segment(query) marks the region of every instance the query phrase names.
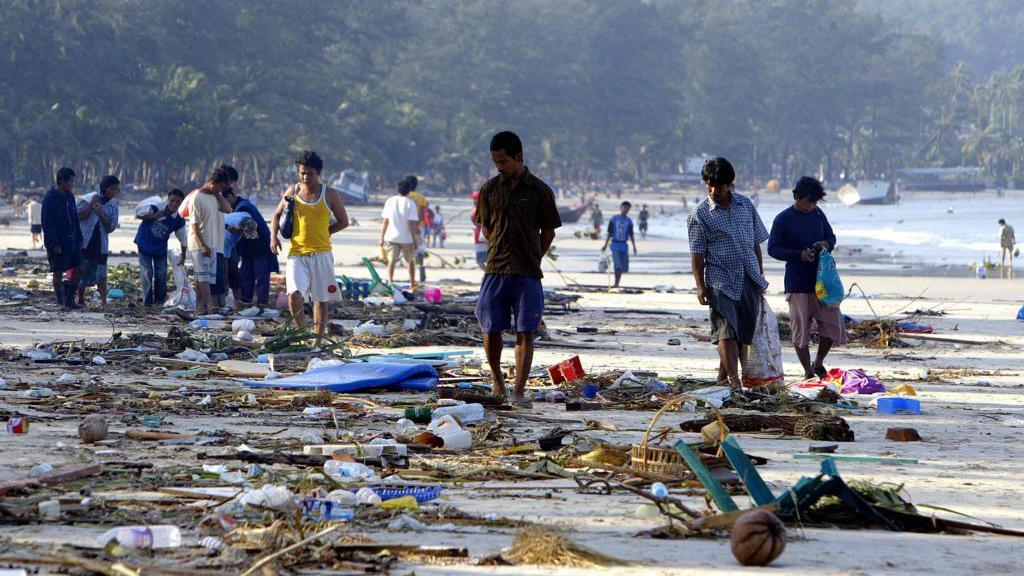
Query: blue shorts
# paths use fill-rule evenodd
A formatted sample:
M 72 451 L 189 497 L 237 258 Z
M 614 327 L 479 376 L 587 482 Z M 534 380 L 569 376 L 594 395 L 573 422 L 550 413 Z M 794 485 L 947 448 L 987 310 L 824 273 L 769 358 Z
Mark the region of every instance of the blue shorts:
M 514 316 L 515 330 L 519 333 L 530 333 L 536 331 L 540 323 L 544 307 L 544 295 L 540 278 L 522 275 L 486 274 L 483 280 L 476 307 L 476 316 L 484 333 L 498 333 L 510 328 Z
M 614 270 L 617 272 L 629 272 L 629 254 L 628 245 L 624 244 L 620 246 L 613 242 L 611 249 L 611 253 L 613 261 Z

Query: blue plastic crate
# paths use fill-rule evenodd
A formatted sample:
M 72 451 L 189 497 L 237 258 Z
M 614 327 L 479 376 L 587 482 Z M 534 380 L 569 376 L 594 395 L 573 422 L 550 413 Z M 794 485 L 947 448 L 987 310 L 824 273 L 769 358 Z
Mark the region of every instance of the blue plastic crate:
M 419 504 L 431 501 L 439 497 L 442 491 L 442 486 L 379 486 L 369 486 L 383 500 L 387 500 L 399 498 L 406 496 L 413 496 Z
M 877 412 L 887 414 L 893 414 L 903 412 L 915 414 L 921 414 L 920 401 L 914 398 L 894 397 L 884 397 L 878 399 L 876 408 Z

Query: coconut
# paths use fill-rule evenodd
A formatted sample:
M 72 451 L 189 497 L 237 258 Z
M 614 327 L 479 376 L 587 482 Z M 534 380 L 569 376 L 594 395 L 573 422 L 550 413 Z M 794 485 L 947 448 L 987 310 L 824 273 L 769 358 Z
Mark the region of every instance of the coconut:
M 766 566 L 781 555 L 785 548 L 786 531 L 782 522 L 772 513 L 764 510 L 755 510 L 745 514 L 739 518 L 733 526 L 731 537 L 731 547 L 734 557 L 742 564 L 748 566 Z
M 106 439 L 108 435 L 108 426 L 106 421 L 102 416 L 96 415 L 91 415 L 86 417 L 78 427 L 78 434 L 81 440 L 85 443 L 94 443 Z

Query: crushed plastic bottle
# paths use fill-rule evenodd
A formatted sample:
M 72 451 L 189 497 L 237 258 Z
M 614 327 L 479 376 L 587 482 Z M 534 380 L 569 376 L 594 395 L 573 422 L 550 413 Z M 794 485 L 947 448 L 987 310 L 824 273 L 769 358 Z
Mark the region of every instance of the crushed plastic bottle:
M 480 421 L 484 419 L 485 413 L 483 405 L 478 403 L 473 403 L 454 406 L 449 406 L 438 408 L 432 412 L 431 418 L 434 422 L 448 414 L 455 417 L 464 424 Z
M 132 526 L 116 528 L 109 530 L 99 537 L 98 542 L 101 547 L 105 547 L 108 543 L 115 540 L 122 546 L 129 548 L 177 548 L 181 546 L 181 535 L 178 527 L 171 525 L 157 525 L 155 526 Z
M 287 487 L 276 485 L 268 484 L 258 489 L 248 490 L 238 498 L 238 502 L 244 506 L 260 506 L 280 510 L 287 510 L 293 508 L 295 503 L 294 496 Z
M 324 463 L 323 470 L 325 475 L 338 482 L 351 482 L 360 480 L 373 479 L 377 478 L 377 474 L 375 470 L 360 463 L 334 460 L 329 460 Z

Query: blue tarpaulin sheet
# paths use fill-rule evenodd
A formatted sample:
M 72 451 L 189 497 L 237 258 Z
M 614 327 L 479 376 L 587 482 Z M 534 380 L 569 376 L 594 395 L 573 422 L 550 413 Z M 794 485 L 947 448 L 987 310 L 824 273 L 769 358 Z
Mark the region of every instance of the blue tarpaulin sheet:
M 353 363 L 315 369 L 298 375 L 272 380 L 249 380 L 244 383 L 248 386 L 293 389 L 326 389 L 336 392 L 352 392 L 372 388 L 384 387 L 401 390 L 424 391 L 432 390 L 437 386 L 438 378 L 436 371 L 427 364 L 400 364 L 399 363 Z

